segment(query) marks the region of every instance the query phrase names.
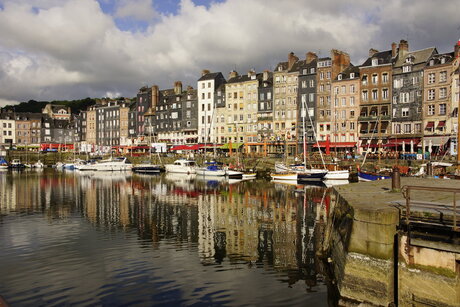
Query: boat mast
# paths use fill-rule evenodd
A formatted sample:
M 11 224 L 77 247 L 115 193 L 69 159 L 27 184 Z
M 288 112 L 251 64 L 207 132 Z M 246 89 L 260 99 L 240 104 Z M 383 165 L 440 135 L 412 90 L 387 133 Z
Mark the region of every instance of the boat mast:
M 324 158 L 319 143 L 316 132 L 315 127 L 314 128 L 313 123 L 310 115 L 308 111 L 307 110 L 307 114 L 309 118 L 310 123 L 312 127 L 313 132 L 316 143 L 319 150 L 320 155 L 322 162 L 324 168 L 326 168 Z

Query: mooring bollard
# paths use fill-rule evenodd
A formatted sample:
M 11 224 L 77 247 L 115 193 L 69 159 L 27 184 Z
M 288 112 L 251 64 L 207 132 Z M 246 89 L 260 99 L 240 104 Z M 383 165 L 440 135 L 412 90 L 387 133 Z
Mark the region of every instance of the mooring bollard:
M 400 182 L 400 175 L 399 168 L 395 166 L 394 168 L 393 166 L 393 170 L 391 178 L 392 178 L 392 191 L 399 191 L 401 187 Z
M 427 165 L 427 176 L 432 177 L 433 175 L 433 167 L 431 162 L 428 162 Z

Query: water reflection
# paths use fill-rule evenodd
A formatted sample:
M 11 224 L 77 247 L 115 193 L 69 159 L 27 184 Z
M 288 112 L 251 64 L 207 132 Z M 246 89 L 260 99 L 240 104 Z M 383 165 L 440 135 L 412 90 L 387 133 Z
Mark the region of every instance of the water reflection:
M 190 253 L 196 250 L 199 262 L 192 265 L 189 274 L 198 274 L 200 267 L 216 266 L 216 272 L 207 276 L 210 283 L 220 284 L 224 292 L 235 290 L 240 279 L 236 273 L 232 280 L 220 280 L 218 272 L 225 271 L 261 269 L 281 286 L 302 287 L 303 291 L 283 293 L 268 305 L 314 301 L 326 305 L 325 290 L 316 250 L 321 241 L 329 208 L 330 198 L 328 190 L 323 187 L 292 186 L 260 180 L 250 181 L 200 178 L 185 174 L 141 175 L 129 173 L 79 172 L 56 172 L 52 169 L 40 173 L 34 172 L 0 173 L 0 231 L 6 217 L 27 214 L 43 215 L 49 221 L 72 220 L 81 217 L 99 231 L 123 231 L 127 233 L 135 232 L 140 246 L 152 250 L 159 250 L 163 246 Z M 267 296 L 266 291 L 281 291 L 270 285 L 259 298 L 254 290 L 253 297 L 240 301 L 261 304 Z M 232 305 L 239 304 L 236 293 L 218 304 L 230 301 Z M 259 275 L 253 281 L 253 287 L 257 288 L 266 281 Z M 322 292 L 320 298 L 306 295 L 305 292 Z M 9 293 L 15 293 L 3 285 L 0 290 Z M 155 302 L 156 298 L 150 298 L 146 301 Z M 179 303 L 173 300 L 167 303 Z

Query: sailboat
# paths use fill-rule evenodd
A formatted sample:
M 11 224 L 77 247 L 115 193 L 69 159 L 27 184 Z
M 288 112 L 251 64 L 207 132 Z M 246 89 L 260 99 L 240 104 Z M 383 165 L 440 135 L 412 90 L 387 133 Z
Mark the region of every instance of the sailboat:
M 320 155 L 323 165 L 325 166 L 324 159 L 317 139 L 315 130 L 305 101 L 303 101 L 302 106 L 302 112 L 301 117 L 302 115 L 303 133 L 303 164 L 304 166 L 302 171 L 298 173 L 298 181 L 300 182 L 317 181 L 322 181 L 328 172 L 328 170 L 324 167 L 324 169 L 315 169 L 313 168 L 307 169 L 306 165 L 306 148 L 307 150 L 306 141 L 305 116 L 307 113 L 312 127 L 313 127 L 314 136 L 318 146 Z
M 358 169 L 358 179 L 361 181 L 373 181 L 386 179 L 390 179 L 392 177 L 387 174 L 383 174 L 376 172 L 370 172 L 362 171 L 359 166 Z M 379 118 L 372 132 L 371 139 L 371 141 L 375 133 L 375 129 L 378 129 L 378 126 L 381 118 L 379 116 Z M 362 166 L 364 165 L 368 154 L 370 145 L 370 140 L 363 161 L 361 165 Z

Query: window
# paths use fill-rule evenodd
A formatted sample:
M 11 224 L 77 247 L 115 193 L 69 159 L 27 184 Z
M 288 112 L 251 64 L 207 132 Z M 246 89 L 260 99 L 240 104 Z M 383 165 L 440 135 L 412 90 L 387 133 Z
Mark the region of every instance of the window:
M 346 119 L 346 110 L 342 110 L 341 113 L 341 117 L 342 119 Z
M 440 104 L 439 107 L 439 115 L 446 115 L 446 104 Z
M 362 83 L 363 85 L 367 85 L 367 75 L 363 75 L 362 79 Z
M 378 58 L 373 58 L 372 61 L 372 66 L 377 66 L 378 64 Z
M 324 72 L 320 72 L 320 80 L 323 80 L 324 78 Z
M 411 66 L 409 65 L 404 65 L 406 66 L 402 66 L 404 67 L 402 68 L 404 73 L 411 72 Z
M 351 85 L 350 86 L 350 93 L 353 93 L 351 94 L 355 93 L 355 85 L 353 84 Z
M 367 101 L 368 99 L 368 91 L 366 90 L 364 91 L 362 91 L 362 99 L 363 101 Z
M 389 79 L 388 77 L 388 73 L 383 73 L 382 76 L 382 82 L 384 83 L 388 83 Z
M 447 80 L 447 71 L 441 71 L 439 75 L 439 82 L 446 82 Z
M 309 93 L 309 102 L 313 102 L 314 100 L 314 93 Z
M 427 115 L 434 115 L 435 113 L 435 105 L 428 105 Z
M 428 89 L 428 100 L 434 100 L 435 98 L 435 91 L 434 89 L 430 89 L 429 91 Z
M 339 87 L 337 86 L 335 87 L 334 88 L 334 94 L 337 94 L 335 95 L 339 94 Z
M 341 86 L 341 93 L 344 94 L 346 93 L 346 86 Z
M 314 80 L 310 80 L 309 83 L 309 87 L 311 87 L 311 88 L 315 86 L 315 84 Z
M 439 98 L 442 99 L 447 97 L 447 88 L 440 88 L 439 93 Z
M 344 97 L 342 98 L 341 99 L 341 104 L 342 106 L 346 106 L 346 98 Z
M 435 73 L 429 73 L 428 76 L 428 84 L 432 84 L 435 83 Z
M 351 97 L 350 98 L 350 106 L 354 106 L 355 104 L 355 97 L 353 96 Z
M 355 77 L 355 73 L 351 72 L 353 73 L 350 73 L 350 79 L 354 79 Z
M 413 126 L 415 126 L 415 133 L 421 133 L 421 124 L 419 123 L 417 123 Z
M 378 100 L 378 91 L 374 89 L 373 91 L 372 89 L 372 99 L 374 100 Z
M 331 73 L 329 70 L 326 74 L 326 78 L 329 79 L 331 79 Z
M 373 74 L 372 77 L 372 82 L 373 84 L 377 84 L 378 82 L 378 75 L 377 74 Z
M 409 115 L 409 108 L 402 108 L 402 117 L 408 117 Z
M 386 100 L 388 99 L 388 95 L 389 91 L 388 89 L 383 89 L 382 92 L 382 99 Z
M 342 80 L 342 74 L 339 74 L 338 76 L 338 80 Z
M 307 86 L 307 82 L 305 79 L 303 82 L 302 80 L 301 86 L 302 88 L 306 88 Z
M 355 123 L 354 122 L 350 122 L 350 130 L 355 130 Z
M 408 124 L 404 124 L 404 133 L 411 133 L 411 125 L 409 122 Z
M 394 132 L 397 133 L 401 133 L 401 128 L 400 124 L 394 124 Z

